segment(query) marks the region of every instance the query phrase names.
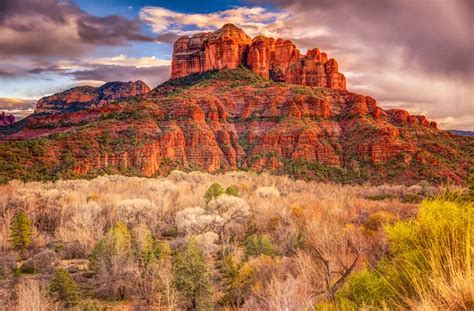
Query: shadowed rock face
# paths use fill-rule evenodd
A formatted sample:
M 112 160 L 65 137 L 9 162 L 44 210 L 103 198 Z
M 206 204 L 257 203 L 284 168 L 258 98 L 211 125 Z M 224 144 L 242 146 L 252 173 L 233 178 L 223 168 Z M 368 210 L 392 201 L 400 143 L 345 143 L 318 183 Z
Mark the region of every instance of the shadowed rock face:
M 275 81 L 311 86 L 325 87 L 340 90 L 346 90 L 346 83 L 344 75 L 338 72 L 338 63 L 333 59 L 328 59 L 327 55 L 318 49 L 309 50 L 306 55 L 302 55 L 293 43 L 289 40 L 275 39 L 257 35 L 253 40 L 241 29 L 231 24 L 227 24 L 215 32 L 201 33 L 188 37 L 182 37 L 176 41 L 174 47 L 171 80 L 192 74 L 201 73 L 212 70 L 227 69 L 234 69 L 240 66 L 246 66 L 255 73 L 266 79 L 271 79 Z
M 35 113 L 55 113 L 69 108 L 77 110 L 92 106 L 98 106 L 103 105 L 113 100 L 121 99 L 148 93 L 150 89 L 143 81 L 131 81 L 129 82 L 109 82 L 97 88 L 89 86 L 83 86 L 70 89 L 66 91 L 43 98 L 38 101 L 35 111 Z
M 2 112 L 0 115 L 0 126 L 6 126 L 14 123 L 15 121 L 15 116 L 11 115 L 8 115 L 4 113 L 6 112 Z

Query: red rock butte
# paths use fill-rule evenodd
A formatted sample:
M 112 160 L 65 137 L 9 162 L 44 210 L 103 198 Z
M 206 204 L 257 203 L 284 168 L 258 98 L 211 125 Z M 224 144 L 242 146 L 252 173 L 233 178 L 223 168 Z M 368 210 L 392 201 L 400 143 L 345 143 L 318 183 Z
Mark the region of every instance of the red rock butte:
M 226 24 L 220 29 L 214 32 L 199 33 L 190 37 L 186 36 L 180 38 L 175 42 L 172 60 L 172 70 L 171 79 L 181 78 L 193 74 L 222 69 L 233 69 L 244 66 L 266 79 L 271 79 L 278 82 L 284 82 L 309 86 L 325 87 L 337 90 L 346 90 L 346 81 L 344 75 L 338 71 L 338 64 L 335 59 L 329 59 L 325 53 L 316 48 L 308 51 L 304 56 L 290 40 L 276 39 L 263 36 L 258 36 L 252 39 L 241 29 L 232 24 Z

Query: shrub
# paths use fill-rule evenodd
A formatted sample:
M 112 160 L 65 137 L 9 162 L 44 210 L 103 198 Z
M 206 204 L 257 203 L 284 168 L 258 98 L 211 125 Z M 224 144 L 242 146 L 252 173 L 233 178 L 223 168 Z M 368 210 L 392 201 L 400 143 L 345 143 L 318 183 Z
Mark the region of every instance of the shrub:
M 450 310 L 466 310 L 472 307 L 474 300 L 472 286 L 474 279 L 472 253 L 473 246 L 472 230 L 474 223 L 474 203 L 452 202 L 441 200 L 435 200 L 422 203 L 419 213 L 414 220 L 402 221 L 390 226 L 386 230 L 390 244 L 391 256 L 380 261 L 374 271 L 363 271 L 352 276 L 347 284 L 339 294 L 339 303 L 350 304 L 356 309 L 368 305 L 378 309 L 388 305 L 399 308 L 417 309 L 423 307 Z
M 80 291 L 78 286 L 70 274 L 66 269 L 58 269 L 54 274 L 50 284 L 49 290 L 51 294 L 64 303 L 68 307 L 76 305 L 78 303 L 80 296 Z
M 369 216 L 367 222 L 363 225 L 366 230 L 372 231 L 376 231 L 380 229 L 383 225 L 387 224 L 391 224 L 395 222 L 397 218 L 396 217 L 396 216 L 389 212 L 383 211 L 379 211 L 374 213 Z
M 275 257 L 278 253 L 268 237 L 264 235 L 260 236 L 252 235 L 246 239 L 245 244 L 245 253 L 246 257 L 257 257 L 263 255 L 271 257 Z
M 117 205 L 117 214 L 118 220 L 122 222 L 130 227 L 132 227 L 138 224 L 145 223 L 151 226 L 156 218 L 155 213 L 156 210 L 152 203 L 147 199 L 126 199 L 121 201 Z
M 53 251 L 46 249 L 34 255 L 32 259 L 32 263 L 35 270 L 36 271 L 44 273 L 49 273 L 53 271 L 56 267 L 59 264 L 60 260 L 59 256 Z
M 59 306 L 55 305 L 50 299 L 48 295 L 47 286 L 45 282 L 41 282 L 37 280 L 31 279 L 22 279 L 19 284 L 16 291 L 17 297 L 18 302 L 15 310 L 22 311 L 29 311 L 33 310 L 38 311 L 43 311 L 60 310 Z
M 179 231 L 183 231 L 189 234 L 197 234 L 205 232 L 206 230 L 216 228 L 218 224 L 222 222 L 222 217 L 218 215 L 213 214 L 213 215 L 208 214 L 203 208 L 198 207 L 194 207 L 185 209 L 177 213 L 176 218 L 176 223 Z
M 13 253 L 4 253 L 0 252 L 0 279 L 1 279 L 8 276 L 16 267 L 17 256 Z
M 197 235 L 193 237 L 195 239 L 202 251 L 205 256 L 209 256 L 213 255 L 217 251 L 218 245 L 216 244 L 219 239 L 219 235 L 214 232 L 210 231 L 202 234 Z
M 11 222 L 10 229 L 10 241 L 14 249 L 18 251 L 23 252 L 27 250 L 30 245 L 32 241 L 32 228 L 30 219 L 24 211 L 20 211 L 16 213 Z
M 174 264 L 174 283 L 176 287 L 184 297 L 186 297 L 188 301 L 187 305 L 193 310 L 212 310 L 214 305 L 214 291 L 212 279 L 212 274 L 207 264 L 202 252 L 197 243 L 193 238 L 186 244 L 185 248 L 177 253 Z
M 221 195 L 225 192 L 223 187 L 218 183 L 213 183 L 208 189 L 205 194 L 204 197 L 207 203 L 213 199 L 216 198 Z
M 238 188 L 235 186 L 230 186 L 226 188 L 225 193 L 227 195 L 231 196 L 240 197 L 240 194 Z
M 278 189 L 274 187 L 260 187 L 256 190 L 256 194 L 261 197 L 264 198 L 278 198 L 280 195 L 280 193 Z

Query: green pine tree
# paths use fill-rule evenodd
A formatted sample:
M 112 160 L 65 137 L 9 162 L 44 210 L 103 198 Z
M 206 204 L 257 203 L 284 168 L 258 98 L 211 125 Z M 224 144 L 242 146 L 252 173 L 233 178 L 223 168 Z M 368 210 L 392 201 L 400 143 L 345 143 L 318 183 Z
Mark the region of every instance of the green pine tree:
M 15 250 L 22 252 L 26 251 L 30 245 L 32 241 L 32 227 L 30 219 L 24 211 L 20 211 L 16 213 L 11 222 L 10 229 L 10 242 Z
M 51 281 L 49 289 L 50 293 L 65 304 L 68 307 L 74 306 L 78 303 L 80 296 L 80 292 L 79 287 L 70 274 L 66 269 L 60 269 L 56 270 Z
M 174 265 L 174 282 L 175 286 L 182 294 L 182 295 L 190 300 L 190 308 L 193 310 L 214 310 L 214 291 L 212 279 L 212 274 L 208 266 L 201 250 L 195 240 L 190 240 L 183 250 L 177 253 Z

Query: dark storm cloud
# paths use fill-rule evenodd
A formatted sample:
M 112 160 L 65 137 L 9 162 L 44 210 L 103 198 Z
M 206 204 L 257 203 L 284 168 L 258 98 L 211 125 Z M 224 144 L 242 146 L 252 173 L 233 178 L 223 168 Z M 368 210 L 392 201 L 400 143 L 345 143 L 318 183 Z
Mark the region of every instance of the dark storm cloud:
M 43 68 L 39 67 L 28 70 L 27 72 L 33 74 L 38 74 L 46 72 L 60 72 L 64 71 L 58 66 L 55 66 L 53 65 Z
M 122 16 L 112 15 L 101 17 L 91 15 L 83 11 L 71 1 L 49 0 L 0 0 L 0 55 L 5 57 L 26 55 L 31 56 L 58 56 L 62 55 L 71 56 L 79 55 L 90 50 L 98 45 L 123 45 L 130 41 L 147 42 L 158 41 L 159 39 L 142 34 L 143 23 L 138 19 L 130 20 Z
M 401 48 L 409 66 L 418 66 L 423 70 L 433 73 L 467 77 L 472 79 L 474 70 L 474 23 L 474 0 L 456 0 L 450 1 L 434 0 L 430 1 L 424 0 L 382 0 L 378 1 L 368 0 L 354 0 L 350 1 L 338 0 L 280 0 L 274 1 L 254 0 L 253 3 L 271 3 L 304 15 L 309 25 L 321 25 L 329 27 L 334 39 L 344 39 L 349 45 L 352 40 L 372 47 L 380 52 L 382 57 L 390 57 L 391 48 Z
M 139 19 L 129 20 L 124 17 L 115 15 L 103 17 L 99 17 L 87 15 L 82 19 L 77 22 L 78 28 L 78 33 L 82 40 L 89 43 L 98 44 L 119 45 L 126 41 L 132 41 L 153 42 L 157 39 L 141 34 L 141 28 L 143 25 Z

